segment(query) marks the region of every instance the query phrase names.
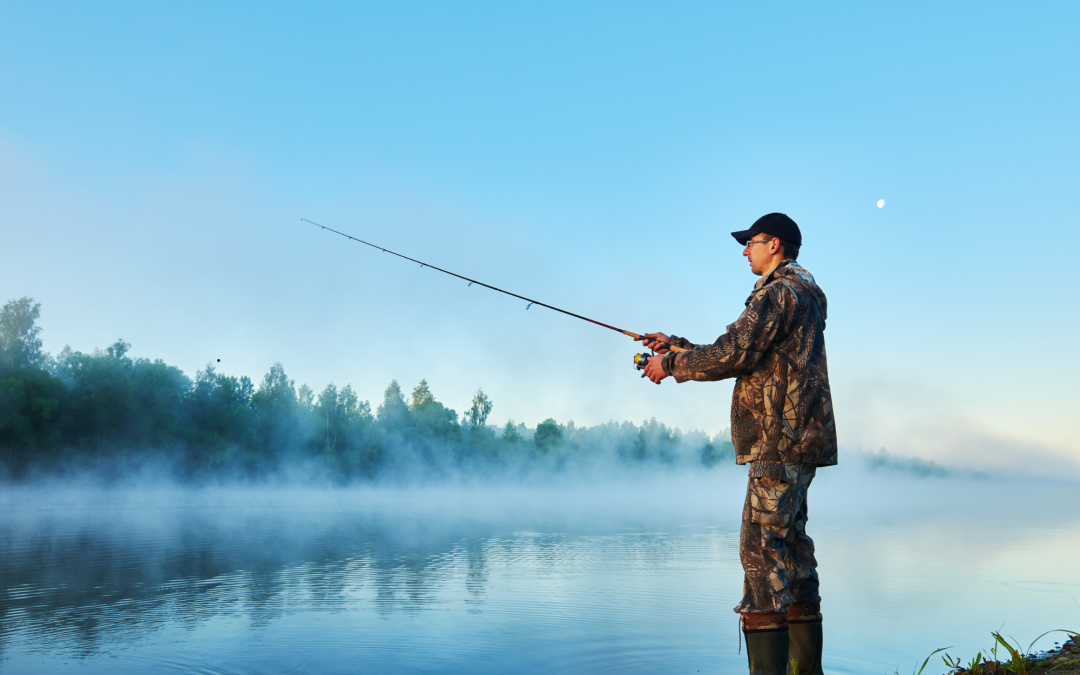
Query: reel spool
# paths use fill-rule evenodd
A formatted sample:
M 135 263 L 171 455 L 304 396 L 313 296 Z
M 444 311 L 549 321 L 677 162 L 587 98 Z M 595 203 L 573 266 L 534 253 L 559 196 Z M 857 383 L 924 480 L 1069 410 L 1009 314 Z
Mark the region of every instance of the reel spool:
M 654 351 L 653 353 L 649 354 L 640 353 L 635 355 L 633 360 L 636 370 L 644 371 L 650 358 L 656 355 Z M 646 377 L 645 373 L 643 372 L 641 376 L 642 378 Z

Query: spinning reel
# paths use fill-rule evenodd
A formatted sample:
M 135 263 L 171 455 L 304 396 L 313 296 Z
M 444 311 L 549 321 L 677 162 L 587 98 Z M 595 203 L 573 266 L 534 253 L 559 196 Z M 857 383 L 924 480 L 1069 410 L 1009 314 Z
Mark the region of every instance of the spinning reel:
M 636 370 L 644 371 L 648 363 L 648 361 L 651 357 L 656 355 L 655 351 L 650 350 L 650 354 L 639 353 L 635 355 L 633 360 Z M 645 379 L 646 375 L 643 371 L 641 377 Z

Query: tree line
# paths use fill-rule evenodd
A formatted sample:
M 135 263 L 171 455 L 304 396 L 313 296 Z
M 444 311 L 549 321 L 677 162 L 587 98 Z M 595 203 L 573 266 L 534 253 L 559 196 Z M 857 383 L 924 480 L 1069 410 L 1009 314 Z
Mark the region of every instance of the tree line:
M 408 395 L 392 380 L 375 409 L 349 386 L 330 384 L 317 394 L 305 384 L 297 388 L 280 363 L 273 365 L 257 386 L 249 377 L 225 375 L 211 363 L 191 377 L 160 359 L 131 358 L 129 344 L 120 339 L 104 350 L 83 353 L 66 347 L 54 356 L 43 351 L 39 328 L 40 305 L 25 297 L 7 302 L 0 311 L 0 472 L 11 479 L 88 470 L 117 474 L 152 466 L 191 480 L 216 476 L 255 477 L 286 471 L 303 471 L 344 481 L 456 475 L 569 473 L 591 469 L 614 471 L 649 465 L 711 467 L 734 454 L 729 441 L 695 432 L 686 434 L 650 419 L 640 425 L 614 422 L 587 428 L 548 419 L 533 428 L 508 420 L 501 428 L 487 424 L 494 402 L 480 389 L 462 418 L 436 399 L 423 379 Z

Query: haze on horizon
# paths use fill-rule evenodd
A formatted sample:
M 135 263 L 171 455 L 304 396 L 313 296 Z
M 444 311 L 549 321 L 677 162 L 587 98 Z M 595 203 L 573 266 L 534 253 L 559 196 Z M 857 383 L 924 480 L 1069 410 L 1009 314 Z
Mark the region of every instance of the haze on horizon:
M 754 281 L 729 234 L 769 211 L 788 212 L 802 227 L 806 244 L 800 258 L 829 295 L 828 349 L 841 449 L 889 452 L 949 463 L 1078 472 L 1080 444 L 1070 428 L 1080 367 L 1067 350 L 1080 322 L 1070 292 L 1055 292 L 1060 259 L 1080 243 L 1071 197 L 1080 178 L 1079 46 L 1074 38 L 1080 7 L 1064 2 L 944 7 L 934 4 L 716 7 L 705 3 L 669 8 L 608 3 L 524 5 L 354 4 L 98 5 L 4 2 L 0 15 L 0 303 L 27 295 L 42 303 L 44 349 L 92 351 L 124 338 L 135 356 L 163 359 L 191 375 L 211 362 L 230 375 L 260 378 L 274 362 L 317 392 L 332 380 L 374 403 L 392 379 L 409 390 L 424 378 L 447 406 L 461 412 L 481 385 L 496 403 L 492 422 L 646 420 L 715 435 L 727 427 L 731 383 L 650 385 L 630 367 L 636 344 L 613 333 L 410 265 L 299 222 L 305 217 L 439 266 L 613 325 L 712 341 L 737 316 Z

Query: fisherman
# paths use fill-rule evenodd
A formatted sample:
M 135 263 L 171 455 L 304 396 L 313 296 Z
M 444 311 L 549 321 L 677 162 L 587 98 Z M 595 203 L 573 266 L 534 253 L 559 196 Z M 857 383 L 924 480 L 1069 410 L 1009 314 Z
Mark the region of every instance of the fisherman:
M 734 610 L 741 615 L 751 675 L 784 675 L 791 659 L 801 675 L 821 675 L 822 619 L 813 540 L 806 534 L 807 491 L 818 467 L 837 464 L 837 445 L 823 334 L 826 318 L 826 297 L 808 271 L 796 262 L 803 239 L 796 223 L 785 214 L 771 213 L 757 220 L 750 229 L 731 233 L 743 247 L 753 273 L 760 276 L 739 318 L 712 344 L 697 345 L 678 337 L 658 333 L 644 334 L 643 343 L 661 354 L 650 358 L 644 372 L 655 384 L 670 376 L 680 383 L 690 380 L 709 381 L 736 378 L 731 410 L 731 435 L 738 464 L 750 464 L 740 538 L 740 557 L 744 571 L 743 598 Z M 685 348 L 683 352 L 669 351 L 667 345 Z

